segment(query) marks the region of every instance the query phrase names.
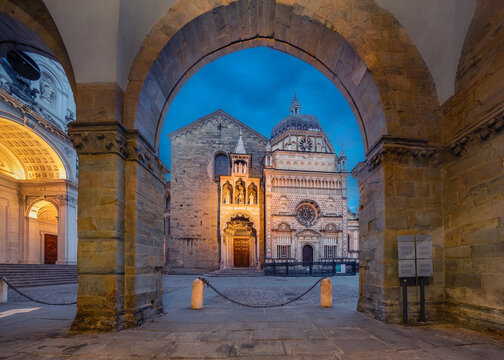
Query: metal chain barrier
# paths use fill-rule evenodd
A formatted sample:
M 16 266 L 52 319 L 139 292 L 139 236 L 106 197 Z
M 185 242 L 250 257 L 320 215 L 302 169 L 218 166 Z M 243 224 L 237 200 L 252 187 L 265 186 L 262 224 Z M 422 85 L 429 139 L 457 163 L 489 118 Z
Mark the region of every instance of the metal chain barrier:
M 51 303 L 38 300 L 35 299 L 30 296 L 25 294 L 18 289 L 16 287 L 9 283 L 5 277 L 1 277 L 2 279 L 8 286 L 10 288 L 20 295 L 21 296 L 31 301 L 45 305 L 56 306 L 65 306 L 76 305 L 78 301 L 67 303 Z
M 278 304 L 256 305 L 243 303 L 232 299 L 225 295 L 214 287 L 207 279 L 202 277 L 198 277 L 201 281 L 213 290 L 220 296 L 225 299 L 237 305 L 252 308 L 271 308 L 284 306 L 294 302 L 300 299 L 314 289 L 316 285 L 320 283 L 323 278 L 321 278 L 314 283 L 310 288 L 303 293 L 283 303 Z

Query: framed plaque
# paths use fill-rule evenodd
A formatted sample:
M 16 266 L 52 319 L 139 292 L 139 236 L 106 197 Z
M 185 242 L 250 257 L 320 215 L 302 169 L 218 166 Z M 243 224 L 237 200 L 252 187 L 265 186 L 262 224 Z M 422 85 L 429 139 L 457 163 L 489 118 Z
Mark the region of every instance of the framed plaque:
M 414 259 L 412 260 L 399 260 L 398 265 L 399 263 L 399 277 L 403 278 L 404 277 L 416 277 L 415 261 Z
M 418 259 L 432 259 L 433 256 L 432 241 L 417 241 L 416 244 L 416 255 Z
M 399 242 L 398 245 L 398 259 L 401 260 L 414 260 L 415 258 L 415 243 L 413 242 Z
M 433 276 L 433 263 L 432 258 L 428 259 L 417 259 L 417 276 L 422 277 L 428 277 Z
M 398 235 L 397 240 L 398 238 L 398 242 L 414 242 L 415 240 L 415 239 L 414 235 Z

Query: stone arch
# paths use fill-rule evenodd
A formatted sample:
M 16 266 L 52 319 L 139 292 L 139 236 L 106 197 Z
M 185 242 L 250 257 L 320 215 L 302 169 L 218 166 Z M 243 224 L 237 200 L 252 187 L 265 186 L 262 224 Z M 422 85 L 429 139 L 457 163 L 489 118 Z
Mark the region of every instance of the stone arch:
M 248 187 L 247 192 L 247 204 L 250 205 L 257 205 L 258 203 L 258 194 L 257 187 L 253 181 Z
M 213 163 L 212 165 L 214 177 L 217 181 L 218 180 L 220 175 L 229 175 L 230 170 L 228 154 L 223 151 L 217 151 L 212 158 L 213 159 Z
M 233 186 L 228 182 L 230 181 L 227 181 L 223 184 L 222 189 L 222 196 L 221 194 L 223 204 L 232 204 L 233 202 Z
M 59 203 L 53 199 L 51 198 L 42 198 L 42 197 L 31 201 L 29 205 L 27 207 L 25 211 L 25 216 L 37 219 L 38 217 L 39 212 L 42 208 L 52 206 L 56 212 L 58 211 L 59 207 Z
M 237 204 L 245 204 L 246 202 L 247 197 L 245 185 L 245 183 L 241 178 L 236 181 L 235 186 L 235 196 L 234 203 Z
M 4 168 L 0 165 L 0 171 L 17 179 L 63 179 L 74 180 L 76 175 L 74 174 L 68 161 L 57 145 L 47 136 L 42 131 L 34 130 L 23 124 L 23 119 L 22 119 L 0 111 L 0 149 L 2 149 L 0 160 L 7 159 L 1 162 L 7 166 Z
M 240 212 L 235 213 L 228 218 L 225 222 L 226 223 L 226 227 L 233 221 L 237 220 L 238 219 L 249 222 L 254 229 L 255 229 L 255 226 L 253 218 L 248 212 L 244 211 L 240 211 Z
M 74 93 L 76 89 L 76 82 L 71 62 L 58 29 L 50 13 L 44 3 L 40 0 L 19 1 L 5 0 L 0 0 L 0 21 L 2 42 L 15 42 L 17 46 L 23 50 L 37 53 L 57 61 L 62 65 Z M 1 47 L 0 56 L 3 57 L 9 48 L 7 47 Z
M 295 0 L 291 5 L 279 0 L 270 0 L 259 3 L 242 0 L 212 3 L 196 1 L 180 0 L 159 20 L 143 43 L 130 70 L 129 81 L 125 96 L 125 122 L 128 127 L 139 129 L 152 145 L 158 146 L 160 130 L 167 110 L 177 93 L 187 80 L 204 65 L 228 53 L 251 47 L 265 46 L 291 54 L 309 63 L 325 74 L 341 91 L 351 106 L 358 121 L 366 151 L 384 135 L 421 139 L 436 142 L 441 140 L 439 132 L 435 130 L 440 123 L 440 116 L 433 112 L 439 107 L 432 79 L 420 55 L 405 31 L 391 15 L 370 0 L 337 0 L 322 6 L 317 2 Z M 160 101 L 154 102 L 150 100 L 152 94 L 161 92 Z M 402 68 L 408 66 L 404 71 L 393 70 Z

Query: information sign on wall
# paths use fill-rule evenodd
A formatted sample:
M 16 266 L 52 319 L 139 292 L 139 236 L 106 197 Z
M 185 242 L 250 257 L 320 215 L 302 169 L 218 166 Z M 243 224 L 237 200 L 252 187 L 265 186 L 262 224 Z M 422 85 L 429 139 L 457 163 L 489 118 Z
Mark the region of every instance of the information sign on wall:
M 433 264 L 432 237 L 429 235 L 398 235 L 398 267 L 399 277 L 420 277 L 433 276 Z

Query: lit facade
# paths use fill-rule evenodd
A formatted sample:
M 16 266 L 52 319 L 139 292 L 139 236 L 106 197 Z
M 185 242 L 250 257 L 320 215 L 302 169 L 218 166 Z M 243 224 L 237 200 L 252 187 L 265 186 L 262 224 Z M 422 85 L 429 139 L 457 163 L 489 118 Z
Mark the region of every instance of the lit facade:
M 40 69 L 41 77 L 36 81 L 23 80 L 14 72 L 5 59 L 1 59 L 0 74 L 0 224 L 0 263 L 53 264 L 77 264 L 77 156 L 66 130 L 66 124 L 74 119 L 75 107 L 70 86 L 61 65 L 45 57 L 35 54 L 30 54 Z M 27 84 L 24 89 L 18 84 Z
M 347 195 L 347 178 L 349 174 L 346 170 L 346 157 L 342 151 L 338 156 L 315 116 L 301 113 L 301 105 L 294 96 L 290 109 L 291 114 L 274 127 L 266 151 L 264 166 L 265 196 L 266 260 L 289 260 L 301 262 L 321 261 L 349 257 L 349 237 Z
M 342 151 L 338 156 L 315 116 L 301 113 L 299 103 L 295 97 L 289 110 L 291 114 L 275 126 L 269 140 L 220 110 L 206 116 L 169 135 L 172 148 L 171 178 L 169 195 L 165 194 L 166 206 L 165 219 L 169 225 L 166 231 L 167 267 L 171 273 L 192 273 L 218 269 L 243 268 L 260 269 L 265 261 L 283 260 L 303 262 L 358 258 L 358 217 L 349 211 L 347 204 L 347 182 L 346 157 Z

